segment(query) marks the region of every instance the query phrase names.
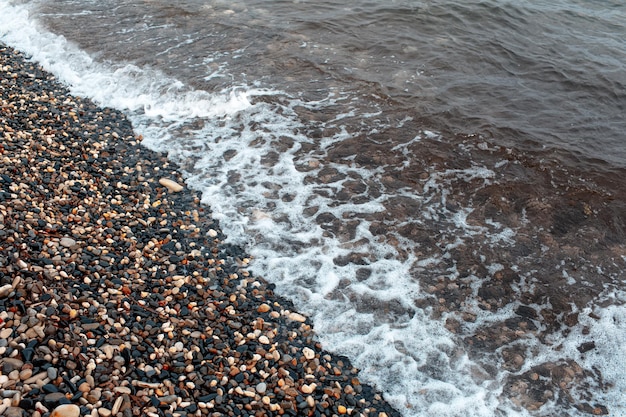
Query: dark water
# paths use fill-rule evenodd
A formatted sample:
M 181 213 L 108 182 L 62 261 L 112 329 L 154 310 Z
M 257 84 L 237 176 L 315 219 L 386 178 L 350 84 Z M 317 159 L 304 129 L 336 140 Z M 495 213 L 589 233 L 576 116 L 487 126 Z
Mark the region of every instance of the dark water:
M 534 151 L 541 148 L 566 149 L 581 159 L 595 158 L 623 168 L 625 164 L 626 96 L 624 5 L 620 2 L 565 1 L 551 2 L 513 2 L 353 1 L 340 6 L 334 2 L 253 1 L 243 2 L 147 2 L 130 4 L 100 1 L 85 7 L 84 2 L 64 1 L 41 7 L 48 25 L 102 59 L 125 60 L 157 68 L 206 90 L 233 82 L 206 82 L 206 56 L 218 53 L 209 69 L 227 62 L 232 77 L 263 82 L 297 94 L 311 95 L 334 86 L 349 87 L 366 100 L 375 95 L 384 100 L 393 100 L 393 113 L 417 115 L 431 128 L 456 133 L 481 134 L 502 144 Z
M 377 383 L 406 415 L 476 416 L 624 414 L 626 346 L 626 187 L 622 179 L 626 171 L 626 5 L 615 1 L 315 1 L 137 1 L 72 1 L 0 2 L 6 17 L 0 20 L 0 39 L 30 53 L 81 94 L 126 111 L 150 148 L 167 151 L 187 172 L 189 183 L 201 190 L 233 242 L 249 246 L 253 271 L 277 283 L 280 290 L 313 316 L 324 346 L 352 357 L 370 382 Z

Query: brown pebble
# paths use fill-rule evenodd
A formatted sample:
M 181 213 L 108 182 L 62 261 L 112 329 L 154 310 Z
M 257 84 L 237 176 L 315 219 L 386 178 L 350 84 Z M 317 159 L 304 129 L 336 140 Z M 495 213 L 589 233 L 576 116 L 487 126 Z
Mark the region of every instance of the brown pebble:
M 262 313 L 268 312 L 271 309 L 270 306 L 265 303 L 263 303 L 257 308 L 257 312 Z

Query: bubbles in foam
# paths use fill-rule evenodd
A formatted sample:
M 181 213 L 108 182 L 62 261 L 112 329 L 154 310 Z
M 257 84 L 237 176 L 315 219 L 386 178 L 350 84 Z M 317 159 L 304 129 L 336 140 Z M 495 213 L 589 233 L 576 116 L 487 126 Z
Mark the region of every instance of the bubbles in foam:
M 235 87 L 220 94 L 213 94 L 203 91 L 195 91 L 186 87 L 182 82 L 165 76 L 158 71 L 138 67 L 132 64 L 103 64 L 93 60 L 90 56 L 67 42 L 65 38 L 42 30 L 31 20 L 27 9 L 12 6 L 7 2 L 1 2 L 0 7 L 2 14 L 3 41 L 27 53 L 47 70 L 55 74 L 63 82 L 69 86 L 74 94 L 86 96 L 103 105 L 117 108 L 126 111 L 141 113 L 148 117 L 170 122 L 199 118 L 221 117 L 233 114 L 250 106 L 247 93 L 239 90 Z

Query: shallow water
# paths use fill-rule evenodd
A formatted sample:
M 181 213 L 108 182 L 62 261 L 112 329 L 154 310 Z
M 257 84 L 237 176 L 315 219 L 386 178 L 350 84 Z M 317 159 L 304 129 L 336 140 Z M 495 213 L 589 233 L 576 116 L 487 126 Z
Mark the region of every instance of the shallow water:
M 185 169 L 189 184 L 203 192 L 203 201 L 214 210 L 231 242 L 244 245 L 253 256 L 252 271 L 276 283 L 278 289 L 312 317 L 324 347 L 349 356 L 363 372 L 363 378 L 384 390 L 388 399 L 407 416 L 495 416 L 624 413 L 626 374 L 617 364 L 626 362 L 625 189 L 622 179 L 626 164 L 626 76 L 623 70 L 626 7 L 617 2 L 565 1 L 550 2 L 332 1 L 191 1 L 177 2 L 63 1 L 0 2 L 0 40 L 29 53 L 76 92 L 127 112 L 147 146 L 167 153 Z

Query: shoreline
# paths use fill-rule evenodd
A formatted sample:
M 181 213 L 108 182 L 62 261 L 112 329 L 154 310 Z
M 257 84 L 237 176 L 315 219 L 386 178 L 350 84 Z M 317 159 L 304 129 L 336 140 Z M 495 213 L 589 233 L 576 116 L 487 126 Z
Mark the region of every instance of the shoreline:
M 222 243 L 223 234 L 193 190 L 181 190 L 164 178 L 182 186 L 185 182 L 175 165 L 160 155 L 141 147 L 129 121 L 117 110 L 99 108 L 89 100 L 71 96 L 53 77 L 9 47 L 0 46 L 2 110 L 0 114 L 0 314 L 0 385 L 4 399 L 0 412 L 10 416 L 29 415 L 151 416 L 310 415 L 400 416 L 372 387 L 360 383 L 356 372 L 347 359 L 321 350 L 309 320 L 295 311 L 293 304 L 273 293 L 273 285 L 249 274 L 245 269 L 248 259 L 240 248 Z M 59 406 L 68 415 L 52 413 Z

